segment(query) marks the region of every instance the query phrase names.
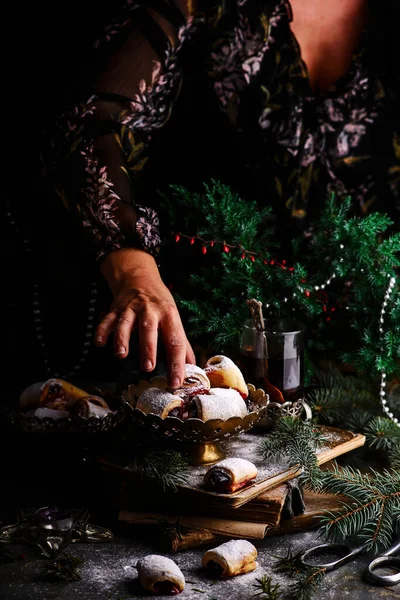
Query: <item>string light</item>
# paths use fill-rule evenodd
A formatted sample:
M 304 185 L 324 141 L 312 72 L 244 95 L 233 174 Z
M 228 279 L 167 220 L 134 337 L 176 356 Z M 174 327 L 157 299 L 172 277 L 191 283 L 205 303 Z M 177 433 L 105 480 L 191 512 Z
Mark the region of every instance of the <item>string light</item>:
M 248 257 L 254 261 L 257 253 L 246 249 L 240 244 L 229 244 L 224 241 L 218 240 L 207 240 L 198 235 L 190 236 L 180 232 L 174 234 L 175 242 L 179 242 L 182 238 L 189 240 L 192 246 L 196 241 L 200 241 L 202 244 L 202 248 L 208 246 L 213 247 L 216 245 L 221 245 L 224 252 L 228 253 L 232 250 L 237 249 L 241 251 L 241 256 L 245 258 Z M 202 253 L 205 254 L 206 253 L 202 249 Z
M 188 239 L 192 245 L 197 239 L 203 243 L 202 252 L 205 255 L 207 243 L 212 247 L 216 244 L 222 245 L 224 252 L 228 253 L 231 249 L 237 249 L 241 250 L 240 260 L 244 260 L 247 256 L 254 262 L 256 257 L 260 257 L 260 255 L 252 251 L 248 250 L 241 245 L 228 244 L 224 241 L 214 240 L 208 241 L 199 236 L 190 236 L 180 233 L 175 235 L 175 241 L 179 241 L 181 237 Z M 323 311 L 327 313 L 327 295 L 324 291 L 326 287 L 330 285 L 337 275 L 334 271 L 324 282 L 313 286 L 309 289 L 305 289 L 302 286 L 298 286 L 299 291 L 309 298 L 312 291 L 323 293 L 326 297 L 323 307 Z M 382 341 L 384 330 L 384 316 L 386 312 L 386 307 L 389 301 L 396 282 L 396 278 L 388 274 L 390 281 L 386 291 L 384 300 L 380 314 L 379 323 L 379 331 Z M 394 423 L 400 427 L 399 419 L 391 412 L 387 405 L 386 394 L 386 373 L 382 371 L 381 378 L 380 393 L 379 395 L 382 408 L 386 414 Z M 273 259 L 269 260 L 262 259 L 263 264 L 272 266 L 276 265 L 293 273 L 294 267 L 286 267 L 286 260 L 284 259 L 280 262 Z M 343 264 L 344 258 L 339 256 L 339 262 Z M 331 316 L 326 316 L 326 321 L 331 322 Z M 339 245 L 340 250 L 344 250 L 344 244 Z M 331 313 L 335 312 L 336 308 L 332 306 Z M 306 284 L 306 280 L 302 278 L 301 283 Z M 384 351 L 383 345 L 381 345 L 381 352 Z M 284 300 L 285 304 L 288 300 L 285 296 Z M 270 304 L 266 304 L 266 308 L 269 308 Z M 344 308 L 350 310 L 349 305 Z M 298 297 L 294 292 L 293 297 Z M 354 273 L 355 268 L 351 269 Z M 364 269 L 359 271 L 363 273 Z

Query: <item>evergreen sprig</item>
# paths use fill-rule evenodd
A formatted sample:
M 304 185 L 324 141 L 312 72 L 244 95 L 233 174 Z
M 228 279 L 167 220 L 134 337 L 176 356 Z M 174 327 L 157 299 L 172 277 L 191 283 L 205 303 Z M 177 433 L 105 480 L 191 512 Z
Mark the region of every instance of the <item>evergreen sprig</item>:
M 389 459 L 391 467 L 392 468 L 400 471 L 400 444 L 395 444 L 389 451 Z
M 42 568 L 39 579 L 54 581 L 62 581 L 66 582 L 77 581 L 81 579 L 81 576 L 78 568 L 84 561 L 83 559 L 69 553 L 62 553 L 57 558 L 46 561 Z
M 132 426 L 120 438 L 117 445 L 104 457 L 107 462 L 126 469 L 142 479 L 159 484 L 164 490 L 169 489 L 176 491 L 177 487 L 186 481 L 189 465 L 189 460 L 185 455 L 145 432 L 136 426 Z
M 329 493 L 350 498 L 351 502 L 343 505 L 338 512 L 326 512 L 321 517 L 321 530 L 325 537 L 334 541 L 349 541 L 356 540 L 365 545 L 366 551 L 376 552 L 389 547 L 396 533 L 400 517 L 400 471 L 394 469 L 378 471 L 371 469 L 366 473 L 347 467 L 334 466 L 331 470 L 322 470 L 318 467 L 316 450 L 321 441 L 320 435 L 313 423 L 290 417 L 280 419 L 272 432 L 263 440 L 261 450 L 265 459 L 278 455 L 285 456 L 290 466 L 300 465 L 303 470 L 303 480 L 306 486 L 320 493 Z
M 301 552 L 295 554 L 290 545 L 288 549 L 286 555 L 282 557 L 280 556 L 273 556 L 276 560 L 275 567 L 274 567 L 276 571 L 283 573 L 291 577 L 295 576 L 302 572 L 305 568 L 300 561 Z
M 168 538 L 173 539 L 177 537 L 180 540 L 184 539 L 182 537 L 183 530 L 182 526 L 180 522 L 180 517 L 178 517 L 175 523 L 170 521 L 167 517 L 163 516 L 157 519 L 157 523 L 161 536 L 164 536 Z
M 380 416 L 371 418 L 371 419 L 364 428 L 367 444 L 371 447 L 381 450 L 389 451 L 400 445 L 400 428 L 392 420 Z
M 285 557 L 274 556 L 277 560 L 275 570 L 286 574 L 295 580 L 289 588 L 288 598 L 292 600 L 311 600 L 319 588 L 323 580 L 326 570 L 322 568 L 305 565 L 301 563 L 300 558 L 301 553 L 294 554 L 290 546 Z
M 276 232 L 270 225 L 273 221 L 270 211 L 243 200 L 228 187 L 216 181 L 204 185 L 203 192 L 193 194 L 183 187 L 171 186 L 169 201 L 173 227 L 190 235 L 198 234 L 207 239 L 225 240 L 227 244 L 241 245 L 260 256 L 254 262 L 248 258 L 241 260 L 241 249 L 222 253 L 219 246 L 209 247 L 208 260 L 212 255 L 212 263 L 191 276 L 186 296 L 177 297 L 180 306 L 188 310 L 192 335 L 206 337 L 210 347 L 234 354 L 239 349 L 241 328 L 248 315 L 245 299 L 256 298 L 268 306 L 271 317 L 300 318 L 311 333 L 307 341 L 308 364 L 318 364 L 321 359 L 348 362 L 368 379 L 376 381 L 383 369 L 388 376 L 400 374 L 400 289 L 397 285 L 386 308 L 384 330 L 380 332 L 380 313 L 389 281 L 388 276 L 393 276 L 400 267 L 400 233 L 389 234 L 391 222 L 386 214 L 376 213 L 361 217 L 351 216 L 352 204 L 351 199 L 328 198 L 322 214 L 312 225 L 312 236 L 295 238 L 291 248 L 279 248 Z M 292 270 L 271 263 L 271 258 L 290 262 Z M 336 277 L 324 291 L 320 288 L 334 273 Z M 334 402 L 330 407 L 330 412 L 334 411 Z
M 282 592 L 280 584 L 273 584 L 272 579 L 270 576 L 263 575 L 261 578 L 257 578 L 256 583 L 252 586 L 257 590 L 254 594 L 255 597 L 261 598 L 261 600 L 279 600 L 282 596 Z
M 386 470 L 379 472 L 371 469 L 369 473 L 365 474 L 346 466 L 340 468 L 336 466 L 333 470 L 324 472 L 322 492 L 344 495 L 352 499 L 352 503 L 343 506 L 339 513 L 325 512 L 321 521 L 323 535 L 333 541 L 340 541 L 355 539 L 365 544 L 365 551 L 375 553 L 390 546 L 396 533 L 400 516 L 400 472 L 395 470 Z
M 264 459 L 269 459 L 278 456 L 284 456 L 287 460 L 290 467 L 299 467 L 302 471 L 300 478 L 301 481 L 314 489 L 319 489 L 322 479 L 322 473 L 318 466 L 316 451 L 323 443 L 324 439 L 320 431 L 313 421 L 304 421 L 298 418 L 290 416 L 286 416 L 279 419 L 273 430 L 262 440 L 260 449 Z
M 376 401 L 378 394 L 378 388 L 369 382 L 353 376 L 345 376 L 336 369 L 332 368 L 325 372 L 316 370 L 313 379 L 313 387 L 306 393 L 306 398 L 312 409 L 315 418 L 319 423 L 331 424 L 364 434 L 366 438 L 366 446 L 375 450 L 379 450 L 386 453 L 392 467 L 397 468 L 396 456 L 400 442 L 400 429 L 391 419 L 381 416 L 381 410 Z M 392 411 L 396 412 L 397 408 L 393 401 Z
M 138 444 L 135 448 L 131 450 L 129 459 L 127 463 L 126 468 L 144 478 L 157 481 L 163 489 L 171 488 L 176 490 L 177 486 L 185 483 L 187 478 L 188 460 L 180 452 L 170 449 L 160 448 L 154 447 L 148 444 Z
M 309 567 L 298 575 L 296 582 L 292 584 L 289 588 L 288 598 L 292 600 L 311 600 L 319 590 L 325 575 L 327 569 L 314 567 Z

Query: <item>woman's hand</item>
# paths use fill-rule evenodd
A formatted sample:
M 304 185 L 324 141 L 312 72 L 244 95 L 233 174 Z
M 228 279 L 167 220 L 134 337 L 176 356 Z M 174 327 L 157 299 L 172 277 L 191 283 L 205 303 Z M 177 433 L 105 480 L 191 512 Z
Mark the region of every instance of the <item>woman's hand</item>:
M 95 344 L 103 347 L 112 331 L 114 335 L 114 349 L 117 357 L 124 358 L 128 355 L 130 338 L 135 326 L 139 330 L 141 368 L 145 371 L 152 371 L 156 364 L 157 343 L 159 331 L 167 351 L 168 373 L 169 384 L 176 389 L 183 381 L 186 363 L 195 363 L 195 356 L 186 336 L 174 299 L 162 280 L 154 259 L 144 251 L 132 248 L 125 248 L 111 252 L 106 257 L 101 266 L 101 270 L 110 287 L 114 297 L 109 313 L 102 320 L 95 331 Z

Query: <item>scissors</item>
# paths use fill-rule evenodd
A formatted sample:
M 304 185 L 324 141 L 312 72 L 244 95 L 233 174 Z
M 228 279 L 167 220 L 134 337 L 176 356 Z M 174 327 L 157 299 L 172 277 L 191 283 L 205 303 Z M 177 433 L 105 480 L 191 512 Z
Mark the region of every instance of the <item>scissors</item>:
M 300 564 L 306 566 L 311 566 L 319 568 L 323 568 L 327 571 L 331 571 L 340 567 L 362 553 L 366 547 L 365 545 L 351 549 L 348 545 L 334 544 L 323 544 L 305 551 L 300 555 L 299 560 Z M 370 562 L 364 571 L 363 576 L 365 580 L 374 585 L 387 586 L 393 586 L 400 583 L 400 557 L 395 557 L 396 554 L 400 552 L 400 539 L 391 547 Z M 306 562 L 312 557 L 314 558 L 328 553 L 340 557 L 330 562 L 326 562 L 317 564 L 316 562 Z M 373 571 L 391 566 L 397 572 L 391 575 L 381 575 Z

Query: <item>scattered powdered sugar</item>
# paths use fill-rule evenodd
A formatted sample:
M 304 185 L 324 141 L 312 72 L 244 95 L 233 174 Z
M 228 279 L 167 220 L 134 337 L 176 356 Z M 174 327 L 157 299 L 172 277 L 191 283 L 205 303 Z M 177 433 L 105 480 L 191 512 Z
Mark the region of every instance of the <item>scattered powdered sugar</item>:
M 257 550 L 253 544 L 246 540 L 242 539 L 237 539 L 226 542 L 217 547 L 210 550 L 203 555 L 203 566 L 206 566 L 208 560 L 214 560 L 212 553 L 216 553 L 216 555 L 226 561 L 228 566 L 235 566 L 239 569 L 244 565 L 253 562 L 257 557 Z
M 211 393 L 208 395 L 198 395 L 193 398 L 199 412 L 199 418 L 204 421 L 207 421 L 211 419 L 221 419 L 226 420 L 232 417 L 239 417 L 243 418 L 248 413 L 246 405 L 240 394 L 236 397 L 214 395 Z
M 235 482 L 239 482 L 245 479 L 251 479 L 257 476 L 258 469 L 253 463 L 248 460 L 241 458 L 236 457 L 232 457 L 223 460 L 218 463 L 214 465 L 207 471 L 206 476 L 209 476 L 210 473 L 216 469 L 224 471 L 228 473 L 233 473 Z
M 321 444 L 318 449 L 318 452 L 321 452 L 329 450 L 333 447 L 339 444 L 349 440 L 354 437 L 350 431 L 348 434 L 348 440 L 344 440 L 344 436 L 347 432 L 341 431 L 328 430 L 324 428 L 322 432 L 323 439 Z
M 141 410 L 146 414 L 153 413 L 151 414 L 162 415 L 163 412 L 171 403 L 179 401 L 175 406 L 180 406 L 182 403 L 182 399 L 169 392 L 156 388 L 148 388 L 139 397 L 136 407 Z
M 226 458 L 240 458 L 251 461 L 256 467 L 258 471 L 257 477 L 250 484 L 259 483 L 282 473 L 288 469 L 288 463 L 285 459 L 277 457 L 276 459 L 266 461 L 262 457 L 260 449 L 261 437 L 250 433 L 242 433 L 240 436 L 231 438 L 224 447 Z M 187 474 L 186 485 L 195 489 L 204 491 L 204 475 L 211 466 L 203 465 L 191 467 Z M 213 495 L 214 492 L 207 492 Z M 224 494 L 215 494 L 218 496 Z
M 206 373 L 209 372 L 228 369 L 233 369 L 231 368 L 238 369 L 237 365 L 229 358 L 225 356 L 221 355 L 216 355 L 208 360 L 206 364 L 204 369 Z
M 35 580 L 43 564 L 40 560 L 10 562 L 2 565 L 0 577 L 0 598 L 6 600 L 49 600 L 53 598 L 59 600 L 71 600 L 79 598 L 86 600 L 115 600 L 126 597 L 144 600 L 151 598 L 139 585 L 135 566 L 140 559 L 160 549 L 152 543 L 136 538 L 130 526 L 126 526 L 125 537 L 116 537 L 112 542 L 101 544 L 72 544 L 67 550 L 85 560 L 79 569 L 82 578 L 79 582 L 58 583 Z M 277 556 L 285 556 L 290 548 L 294 554 L 321 543 L 318 532 L 308 532 L 280 535 L 253 541 L 258 553 L 256 570 L 246 574 L 217 581 L 201 568 L 205 548 L 188 549 L 178 554 L 162 553 L 174 560 L 186 579 L 185 591 L 178 598 L 185 600 L 221 600 L 228 598 L 235 600 L 249 600 L 261 591 L 256 582 L 264 575 L 272 577 L 272 585 L 279 584 L 281 592 L 285 595 L 295 580 L 289 576 L 276 571 Z M 369 555 L 361 555 L 326 576 L 317 594 L 318 600 L 341 600 L 348 598 L 359 600 L 376 597 L 376 588 L 362 581 L 363 569 L 371 559 Z M 395 588 L 384 588 L 384 596 L 388 599 L 400 598 Z M 27 548 L 21 545 L 21 552 L 28 553 Z M 157 596 L 163 600 L 172 596 Z

